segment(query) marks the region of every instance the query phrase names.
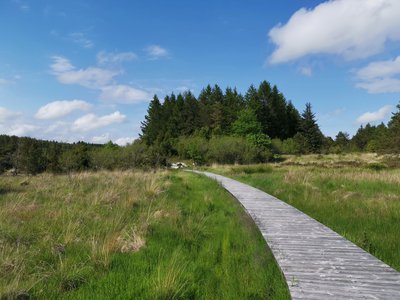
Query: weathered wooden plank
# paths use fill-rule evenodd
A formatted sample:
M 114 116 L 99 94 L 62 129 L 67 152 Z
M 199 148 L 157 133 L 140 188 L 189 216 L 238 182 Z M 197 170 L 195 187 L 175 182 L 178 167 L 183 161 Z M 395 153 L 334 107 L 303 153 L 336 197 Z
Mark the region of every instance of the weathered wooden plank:
M 292 299 L 400 299 L 400 273 L 322 224 L 282 201 L 266 193 L 255 188 L 223 176 L 207 172 L 193 171 L 205 175 L 216 180 L 240 202 L 254 220 L 272 251 L 287 281 Z

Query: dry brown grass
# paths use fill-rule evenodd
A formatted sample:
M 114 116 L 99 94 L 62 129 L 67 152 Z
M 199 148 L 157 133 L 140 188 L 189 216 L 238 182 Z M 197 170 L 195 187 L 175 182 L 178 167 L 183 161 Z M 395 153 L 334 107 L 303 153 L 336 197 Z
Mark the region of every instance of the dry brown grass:
M 7 191 L 1 195 L 0 210 L 0 296 L 14 298 L 39 286 L 43 288 L 55 285 L 62 289 L 72 289 L 82 283 L 86 274 L 97 268 L 107 268 L 114 252 L 138 252 L 146 243 L 146 234 L 149 223 L 154 219 L 147 217 L 160 209 L 156 203 L 140 205 L 156 201 L 165 189 L 166 183 L 165 174 L 161 172 L 150 174 L 142 172 L 120 171 L 116 172 L 80 173 L 65 176 L 56 176 L 45 174 L 34 177 L 0 177 L 0 186 Z M 169 212 L 164 212 L 159 215 L 168 216 Z M 140 209 L 144 205 L 146 209 Z

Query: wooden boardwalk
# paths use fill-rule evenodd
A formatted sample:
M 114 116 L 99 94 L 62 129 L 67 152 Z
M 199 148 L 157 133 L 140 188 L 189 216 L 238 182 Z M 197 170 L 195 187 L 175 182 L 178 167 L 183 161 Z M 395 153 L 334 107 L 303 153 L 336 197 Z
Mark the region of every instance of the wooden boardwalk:
M 286 279 L 292 299 L 381 299 L 400 300 L 400 273 L 395 270 L 330 229 L 286 203 L 264 192 L 243 183 L 212 173 L 195 171 L 196 173 L 203 174 L 216 180 L 241 203 L 254 220 L 272 251 Z

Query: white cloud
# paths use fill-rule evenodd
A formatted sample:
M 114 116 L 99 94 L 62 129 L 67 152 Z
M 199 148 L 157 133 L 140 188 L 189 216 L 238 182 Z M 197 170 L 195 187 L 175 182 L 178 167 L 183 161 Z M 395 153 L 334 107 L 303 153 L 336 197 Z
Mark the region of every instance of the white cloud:
M 400 74 L 400 55 L 393 60 L 381 61 L 379 61 L 370 63 L 369 65 L 357 71 L 357 77 L 362 80 L 369 80 L 381 77 L 391 77 L 391 76 Z
M 121 104 L 136 103 L 150 100 L 151 96 L 148 92 L 125 85 L 112 85 L 101 88 L 102 92 L 100 96 L 102 100 Z
M 18 112 L 14 112 L 7 109 L 3 107 L 0 107 L 0 124 L 13 119 L 20 116 L 22 114 Z
M 368 91 L 368 93 L 374 94 L 381 93 L 399 93 L 400 91 L 400 79 L 392 78 L 376 78 L 376 79 L 369 81 L 360 82 L 356 84 L 356 87 L 364 89 Z
M 61 100 L 57 101 L 51 102 L 41 107 L 35 115 L 35 118 L 40 119 L 50 119 L 59 118 L 68 115 L 74 111 L 79 110 L 83 111 L 88 110 L 91 106 L 90 104 L 82 100 Z
M 150 100 L 151 96 L 147 91 L 126 85 L 115 84 L 113 81 L 114 77 L 120 74 L 122 72 L 106 68 L 92 67 L 77 70 L 70 62 L 68 59 L 60 56 L 54 56 L 53 59 L 54 63 L 50 66 L 53 73 L 57 78 L 60 83 L 67 84 L 77 84 L 92 89 L 101 90 L 100 99 L 110 102 L 127 104 L 130 103 L 136 103 Z M 101 56 L 98 60 L 104 63 L 109 62 L 120 62 L 126 60 L 130 57 L 132 58 L 132 54 L 122 53 L 117 54 Z
M 356 121 L 360 124 L 363 124 L 371 122 L 380 121 L 384 119 L 391 111 L 392 110 L 392 106 L 390 105 L 386 105 L 382 107 L 377 111 L 373 112 L 367 112 L 358 117 Z
M 131 52 L 124 52 L 114 53 L 112 52 L 110 53 L 102 51 L 97 54 L 97 59 L 98 63 L 102 65 L 109 64 L 113 64 L 120 63 L 126 61 L 131 61 L 135 59 L 137 59 L 137 55 L 135 53 Z
M 76 120 L 75 121 L 72 126 L 72 130 L 75 131 L 79 131 L 81 132 L 93 130 L 99 128 L 108 126 L 115 123 L 119 123 L 123 122 L 126 118 L 126 116 L 122 114 L 118 111 L 115 112 L 111 114 L 99 117 L 94 114 L 88 114 Z
M 106 85 L 111 82 L 114 77 L 120 73 L 120 72 L 113 70 L 106 69 L 94 67 L 89 67 L 85 69 L 81 69 L 77 70 L 66 58 L 59 56 L 54 56 L 53 59 L 55 63 L 51 65 L 52 72 L 57 76 L 58 81 L 64 84 L 77 84 L 88 88 L 92 88 L 97 89 Z
M 18 136 L 26 136 L 33 132 L 38 130 L 39 128 L 38 126 L 30 124 L 14 124 L 10 126 L 2 129 L 2 130 L 5 134 L 13 136 L 13 135 Z
M 69 129 L 71 125 L 70 123 L 63 121 L 57 121 L 46 128 L 45 133 L 48 133 L 57 132 L 57 134 L 65 133 L 68 132 Z
M 93 67 L 89 67 L 89 68 L 77 70 L 78 71 L 71 71 L 58 74 L 57 77 L 60 82 L 66 84 L 78 84 L 85 87 L 92 88 L 97 88 L 105 85 L 109 83 L 119 72 Z
M 120 146 L 126 146 L 126 145 L 131 143 L 136 139 L 132 137 L 122 137 L 124 138 L 119 138 L 114 141 L 114 143 Z
M 92 142 L 98 144 L 103 144 L 108 142 L 109 140 L 110 142 L 110 137 L 109 133 L 105 133 L 107 134 L 104 134 L 100 136 L 96 136 L 92 137 Z
M 169 54 L 168 50 L 158 45 L 152 45 L 148 47 L 144 50 L 146 51 L 149 58 L 149 59 L 154 60 L 167 57 L 169 56 Z
M 366 90 L 370 93 L 393 93 L 400 92 L 400 55 L 398 57 L 392 60 L 372 62 L 365 67 L 360 69 L 356 72 L 356 76 L 359 82 L 355 85 L 358 87 Z
M 310 67 L 303 67 L 301 68 L 300 69 L 300 73 L 305 76 L 309 76 L 308 77 L 312 76 L 312 68 Z
M 334 0 L 322 3 L 310 10 L 303 8 L 294 13 L 286 24 L 276 26 L 269 31 L 269 36 L 271 40 L 277 47 L 269 59 L 271 63 L 281 63 L 291 61 L 310 54 L 337 54 L 349 59 L 364 58 L 383 51 L 386 41 L 400 41 L 400 1 L 396 0 Z
M 67 72 L 72 70 L 76 68 L 71 64 L 69 60 L 61 56 L 53 56 L 52 58 L 54 62 L 50 67 L 55 74 Z
M 20 120 L 22 114 L 19 112 L 14 112 L 7 109 L 3 107 L 0 107 L 0 134 L 14 135 L 19 136 L 26 136 L 35 131 L 39 129 L 39 127 L 35 125 L 24 123 Z
M 72 32 L 74 33 L 70 33 L 69 36 L 72 40 L 74 42 L 78 44 L 84 48 L 92 48 L 94 45 L 93 41 L 92 41 L 86 37 L 85 33 L 81 32 Z

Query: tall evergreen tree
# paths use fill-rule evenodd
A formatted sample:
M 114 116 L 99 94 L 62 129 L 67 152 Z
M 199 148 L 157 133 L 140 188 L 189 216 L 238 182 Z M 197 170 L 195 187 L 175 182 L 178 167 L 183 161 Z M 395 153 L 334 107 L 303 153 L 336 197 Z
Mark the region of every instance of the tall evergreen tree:
M 255 113 L 257 114 L 258 121 L 262 124 L 263 133 L 267 134 L 271 136 L 271 131 L 273 131 L 273 126 L 271 116 L 270 106 L 271 96 L 271 87 L 269 83 L 270 82 L 264 81 L 260 83 L 257 93 L 257 98 L 259 102 L 259 111 Z
M 301 133 L 304 137 L 305 142 L 303 151 L 307 153 L 316 153 L 320 152 L 322 146 L 323 140 L 323 135 L 319 128 L 315 118 L 315 114 L 312 112 L 312 108 L 310 103 L 306 103 L 306 107 L 302 114 L 301 127 Z
M 185 106 L 185 102 L 184 95 L 180 94 L 178 94 L 173 112 L 173 116 L 172 121 L 173 122 L 176 133 L 178 136 L 182 135 L 185 128 L 184 129 L 185 126 L 183 116 L 183 111 Z
M 195 131 L 201 127 L 201 123 L 199 111 L 199 103 L 196 99 L 194 95 L 189 91 L 190 92 L 187 92 L 183 95 L 184 99 L 184 103 L 183 108 L 181 113 L 182 115 L 182 134 L 186 136 L 189 135 L 193 134 Z
M 268 135 L 272 138 L 276 138 L 285 139 L 287 136 L 288 127 L 286 115 L 286 101 L 282 94 L 279 91 L 276 85 L 273 86 L 268 103 L 269 121 L 270 125 L 268 129 Z
M 340 152 L 347 151 L 349 147 L 349 141 L 350 143 L 349 134 L 345 132 L 339 131 L 335 138 L 335 144 L 338 149 Z
M 388 124 L 388 132 L 387 130 L 388 137 L 387 142 L 388 140 L 388 149 L 391 153 L 392 152 L 400 153 L 400 102 L 397 106 L 398 111 L 394 113 L 393 114 L 391 119 Z
M 262 101 L 261 101 L 259 93 L 257 89 L 252 85 L 251 85 L 247 91 L 244 98 L 245 102 L 247 108 L 253 110 L 256 115 L 258 121 L 261 123 L 263 132 L 266 133 L 267 129 L 267 125 L 265 121 L 266 117 L 265 119 L 264 110 L 265 108 Z
M 210 128 L 211 127 L 212 101 L 211 99 L 212 89 L 210 85 L 206 85 L 208 86 L 204 89 L 202 89 L 198 97 L 199 103 L 199 111 L 200 117 L 201 127 L 206 127 Z
M 227 126 L 225 118 L 224 109 L 224 97 L 223 93 L 221 89 L 218 85 L 216 85 L 212 88 L 212 92 L 210 97 L 211 103 L 211 127 L 213 130 L 217 130 L 221 133 L 223 133 Z
M 162 106 L 157 96 L 155 95 L 150 103 L 145 119 L 141 124 L 141 128 L 142 132 L 141 137 L 148 145 L 152 145 L 157 139 L 163 128 L 162 119 Z
M 225 133 L 230 134 L 229 130 L 231 125 L 237 118 L 239 112 L 243 109 L 244 109 L 244 101 L 242 96 L 238 93 L 236 89 L 227 88 L 225 92 L 224 99 L 224 103 L 223 107 L 225 119 L 226 124 L 224 125 L 227 127 Z
M 287 130 L 285 139 L 286 138 L 292 138 L 300 129 L 300 124 L 301 118 L 300 114 L 296 108 L 294 106 L 290 100 L 286 108 L 287 129 Z

